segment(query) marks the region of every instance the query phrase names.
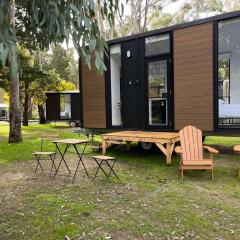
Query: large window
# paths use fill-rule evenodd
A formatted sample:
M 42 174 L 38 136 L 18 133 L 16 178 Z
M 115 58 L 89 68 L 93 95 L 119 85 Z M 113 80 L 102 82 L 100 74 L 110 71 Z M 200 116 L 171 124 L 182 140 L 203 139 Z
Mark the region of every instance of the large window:
M 218 91 L 219 121 L 219 127 L 240 127 L 240 18 L 232 20 L 219 22 L 218 31 L 218 80 Z
M 121 109 L 121 83 L 120 78 L 121 80 L 121 48 L 120 44 L 118 44 L 110 47 L 110 66 L 111 86 L 111 102 L 112 122 L 112 126 L 121 126 L 122 124 Z
M 60 119 L 71 119 L 71 95 L 69 94 L 60 94 Z

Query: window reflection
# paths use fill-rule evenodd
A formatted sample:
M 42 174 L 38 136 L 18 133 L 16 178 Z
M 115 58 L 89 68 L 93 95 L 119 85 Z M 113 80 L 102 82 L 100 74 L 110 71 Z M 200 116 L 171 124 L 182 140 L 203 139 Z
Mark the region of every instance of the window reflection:
M 149 88 L 148 86 L 149 104 L 149 125 L 163 125 L 167 124 L 167 60 L 160 60 L 162 61 L 149 62 L 148 65 L 148 82 Z
M 69 94 L 60 94 L 60 119 L 71 119 L 71 95 Z
M 170 51 L 170 39 L 169 34 L 162 34 L 164 35 L 159 35 L 148 37 L 145 40 L 145 56 L 151 56 L 156 55 L 169 53 Z
M 234 19 L 236 20 L 225 21 L 219 23 L 219 33 L 218 66 L 218 94 L 219 116 L 219 127 L 240 127 L 240 63 L 240 19 Z

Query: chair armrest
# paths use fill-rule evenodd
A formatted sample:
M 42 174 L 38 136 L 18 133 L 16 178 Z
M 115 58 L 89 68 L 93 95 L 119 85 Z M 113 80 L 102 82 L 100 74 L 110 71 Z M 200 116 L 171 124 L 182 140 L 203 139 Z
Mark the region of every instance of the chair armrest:
M 181 153 L 182 155 L 182 150 L 181 146 L 177 146 L 175 149 L 175 152 L 180 155 Z
M 235 147 L 234 145 L 234 151 L 240 153 L 240 145 L 236 145 Z
M 203 148 L 209 152 L 209 153 L 214 154 L 218 154 L 219 152 L 219 151 L 209 146 L 204 145 Z

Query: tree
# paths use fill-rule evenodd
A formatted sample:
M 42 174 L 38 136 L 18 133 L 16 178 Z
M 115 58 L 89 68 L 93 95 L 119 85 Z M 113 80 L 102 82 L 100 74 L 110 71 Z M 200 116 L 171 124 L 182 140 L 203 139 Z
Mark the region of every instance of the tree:
M 79 80 L 78 71 L 78 62 L 74 57 L 74 49 L 70 48 L 66 50 L 59 44 L 58 44 L 51 47 L 51 51 L 50 53 L 46 53 L 42 55 L 43 59 L 43 69 L 47 70 L 54 69 L 58 72 L 61 78 L 73 83 L 77 86 L 78 86 L 78 78 Z
M 172 16 L 169 20 L 169 24 L 175 24 L 189 21 L 194 20 L 196 20 L 203 17 L 207 17 L 219 14 L 233 11 L 240 10 L 240 4 L 239 0 L 231 0 L 233 1 L 225 0 L 186 0 L 182 5 L 178 11 L 176 13 L 172 14 Z M 159 14 L 158 18 L 160 19 L 161 17 Z
M 118 32 L 122 35 L 128 35 L 143 32 L 149 30 L 149 26 L 148 22 L 149 18 L 152 14 L 157 12 L 162 15 L 162 8 L 167 5 L 177 0 L 131 0 L 133 1 L 128 1 L 127 5 L 126 10 L 127 8 L 129 13 L 124 13 L 124 17 L 116 15 L 119 23 L 119 29 L 117 29 L 117 33 Z
M 41 49 L 46 49 L 53 43 L 62 43 L 65 39 L 68 43 L 70 36 L 81 58 L 91 67 L 91 59 L 94 58 L 97 70 L 101 72 L 106 70 L 103 60 L 103 53 L 107 45 L 99 30 L 98 21 L 95 11 L 95 1 L 61 0 L 18 0 L 15 5 L 15 0 L 1 0 L 0 5 L 0 61 L 2 66 L 6 66 L 6 61 L 8 66 L 8 78 L 10 86 L 10 123 L 9 142 L 18 142 L 22 140 L 21 129 L 21 121 L 19 107 L 19 73 L 16 47 L 17 43 L 15 22 L 20 22 L 22 42 L 29 42 L 36 45 Z M 102 17 L 108 21 L 111 26 L 114 21 L 114 14 L 119 7 L 119 0 L 96 0 L 100 6 L 100 10 Z M 15 9 L 16 5 L 19 13 L 15 16 Z
M 72 90 L 76 89 L 76 86 L 72 83 L 70 83 L 60 78 L 60 75 L 57 73 L 55 69 L 50 69 L 52 70 L 44 71 L 43 69 L 43 74 L 33 82 L 32 83 L 30 88 L 31 90 L 31 95 L 33 99 L 33 103 L 37 105 L 38 107 L 39 119 L 39 123 L 43 125 L 46 121 L 44 111 L 45 102 L 46 98 L 46 94 L 44 93 L 51 91 L 57 91 Z
M 69 73 L 68 69 L 69 65 L 69 58 L 68 58 L 66 50 L 59 44 L 56 45 L 51 48 L 52 52 L 50 60 L 50 65 L 48 66 L 49 70 L 52 69 L 56 69 L 56 72 L 58 72 L 61 78 L 64 79 L 69 80 Z
M 31 99 L 29 89 L 31 83 L 35 78 L 37 73 L 37 69 L 34 68 L 34 57 L 31 55 L 30 51 L 23 47 L 19 46 L 18 47 L 18 54 L 21 68 L 20 69 L 20 73 L 19 77 L 20 81 L 20 89 L 22 88 L 23 96 L 23 126 L 28 126 L 30 99 Z M 21 95 L 21 91 L 20 90 L 20 95 Z

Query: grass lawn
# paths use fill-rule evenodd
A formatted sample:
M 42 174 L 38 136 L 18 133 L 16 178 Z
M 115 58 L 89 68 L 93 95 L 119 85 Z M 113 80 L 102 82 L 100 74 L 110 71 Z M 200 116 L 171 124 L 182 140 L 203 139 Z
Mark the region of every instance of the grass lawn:
M 164 156 L 157 151 L 150 153 L 142 153 L 135 144 L 130 151 L 126 151 L 125 146 L 119 146 L 108 151 L 108 155 L 117 156 L 119 160 L 115 169 L 121 179 L 121 183 L 113 178 L 106 180 L 102 175 L 93 182 L 80 174 L 73 185 L 68 177 L 59 176 L 54 180 L 48 176 L 40 174 L 33 178 L 35 163 L 32 159 L 32 152 L 39 150 L 40 142 L 39 136 L 45 132 L 59 133 L 61 138 L 73 138 L 80 137 L 68 128 L 55 128 L 48 126 L 33 125 L 23 128 L 24 142 L 19 144 L 7 144 L 8 126 L 0 124 L 0 239 L 43 239 L 63 240 L 67 236 L 71 239 L 174 239 L 240 239 L 240 180 L 237 176 L 237 168 L 238 156 L 231 154 L 217 155 L 215 163 L 215 179 L 211 181 L 211 175 L 208 171 L 186 172 L 184 181 L 180 180 L 178 169 L 179 157 L 173 155 L 173 166 L 165 166 Z M 223 145 L 230 147 L 236 144 L 240 144 L 240 138 L 220 137 L 207 137 L 206 144 Z M 92 176 L 96 167 L 88 154 L 84 160 Z M 47 144 L 47 149 L 52 150 L 52 144 Z M 71 156 L 71 161 L 74 161 L 74 156 Z

